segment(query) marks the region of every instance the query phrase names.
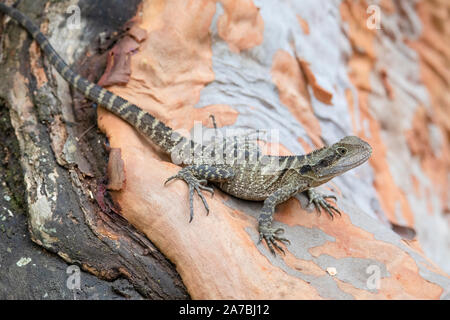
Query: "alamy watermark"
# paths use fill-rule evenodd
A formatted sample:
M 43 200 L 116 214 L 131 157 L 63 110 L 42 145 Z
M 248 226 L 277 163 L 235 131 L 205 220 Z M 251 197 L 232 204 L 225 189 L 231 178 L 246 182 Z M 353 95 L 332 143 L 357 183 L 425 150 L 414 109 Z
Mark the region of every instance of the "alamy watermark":
M 367 279 L 366 281 L 366 285 L 369 290 L 376 290 L 380 289 L 381 271 L 380 267 L 377 265 L 369 265 L 366 269 L 366 273 L 370 275 Z
M 69 275 L 66 281 L 66 287 L 70 290 L 80 290 L 81 284 L 81 272 L 80 268 L 76 265 L 71 265 L 67 267 L 66 272 Z
M 71 5 L 66 9 L 66 13 L 70 15 L 69 16 L 67 20 L 67 25 L 68 29 L 72 30 L 81 28 L 81 10 L 79 6 L 75 5 Z
M 366 12 L 369 16 L 366 21 L 366 25 L 369 30 L 372 30 L 377 29 L 377 30 L 381 29 L 381 8 L 377 5 L 369 5 L 366 10 Z
M 172 141 L 178 141 L 182 135 L 194 143 L 188 143 L 187 140 L 181 140 L 171 151 L 171 159 L 174 164 L 195 164 L 199 159 L 202 164 L 208 161 L 210 165 L 258 164 L 265 164 L 268 170 L 267 174 L 270 174 L 269 170 L 277 170 L 282 162 L 276 156 L 280 154 L 280 132 L 276 129 L 264 130 L 242 129 L 234 129 L 230 128 L 225 130 L 209 129 L 205 129 L 200 122 L 195 122 L 192 136 L 186 131 L 178 130 L 173 132 L 171 137 Z

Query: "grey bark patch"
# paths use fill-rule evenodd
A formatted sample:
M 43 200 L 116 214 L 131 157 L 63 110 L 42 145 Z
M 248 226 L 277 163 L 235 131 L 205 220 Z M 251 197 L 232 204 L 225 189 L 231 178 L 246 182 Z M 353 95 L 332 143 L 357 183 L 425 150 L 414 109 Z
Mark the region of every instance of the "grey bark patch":
M 350 284 L 359 289 L 367 290 L 374 293 L 378 292 L 377 288 L 372 288 L 370 284 L 369 285 L 370 278 L 373 274 L 368 267 L 376 267 L 379 271 L 380 280 L 390 276 L 384 264 L 376 260 L 372 259 L 349 257 L 338 259 L 328 255 L 323 254 L 313 260 L 325 271 L 328 267 L 335 267 L 337 272 L 335 277 L 342 281 Z
M 289 251 L 297 257 L 297 258 L 305 260 L 314 260 L 313 256 L 309 253 L 309 249 L 323 245 L 329 241 L 335 242 L 335 238 L 327 234 L 321 230 L 317 228 L 308 228 L 301 226 L 296 225 L 292 227 L 283 225 L 282 227 L 285 229 L 285 234 L 288 239 L 295 239 L 295 241 L 291 240 L 291 244 L 289 247 Z
M 419 254 L 405 243 L 398 234 L 397 234 L 387 226 L 382 224 L 377 220 L 370 217 L 346 201 L 342 201 L 343 211 L 348 213 L 351 221 L 354 225 L 373 234 L 376 240 L 383 241 L 391 244 L 406 252 L 415 262 L 419 270 L 419 274 L 426 280 L 439 286 L 444 289 L 441 298 L 448 295 L 450 291 L 450 279 L 434 272 L 430 270 L 431 264 L 423 256 Z
M 290 275 L 301 279 L 311 285 L 315 289 L 316 289 L 320 296 L 327 299 L 347 300 L 354 299 L 354 297 L 340 289 L 337 285 L 336 281 L 333 280 L 332 277 L 326 274 L 318 277 L 307 274 L 291 267 L 286 264 L 283 259 L 278 256 L 274 257 L 262 242 L 256 246 L 261 253 L 275 266 L 278 267 Z M 257 243 L 259 236 L 254 228 L 246 228 L 247 232 L 255 243 Z M 303 250 L 301 250 L 296 254 L 307 256 Z M 310 245 L 318 241 L 311 240 Z

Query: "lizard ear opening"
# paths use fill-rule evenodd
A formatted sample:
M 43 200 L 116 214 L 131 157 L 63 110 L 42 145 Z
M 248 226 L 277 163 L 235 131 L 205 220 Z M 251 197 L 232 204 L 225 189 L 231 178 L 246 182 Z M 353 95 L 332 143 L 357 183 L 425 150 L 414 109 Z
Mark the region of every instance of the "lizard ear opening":
M 309 165 L 305 165 L 300 168 L 300 173 L 303 174 L 310 171 L 311 170 L 311 166 Z

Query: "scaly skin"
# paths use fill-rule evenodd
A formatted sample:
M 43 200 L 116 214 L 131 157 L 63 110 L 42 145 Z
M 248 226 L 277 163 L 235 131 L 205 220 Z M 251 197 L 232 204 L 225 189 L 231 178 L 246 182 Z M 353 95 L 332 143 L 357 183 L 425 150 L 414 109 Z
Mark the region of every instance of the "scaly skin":
M 21 24 L 35 39 L 50 62 L 67 82 L 90 99 L 112 112 L 130 124 L 139 132 L 150 140 L 184 167 L 176 175 L 169 178 L 166 183 L 174 179 L 183 179 L 189 186 L 190 222 L 193 217 L 193 194 L 197 191 L 208 213 L 210 209 L 201 191 L 213 193 L 213 189 L 206 186 L 208 181 L 213 183 L 223 191 L 238 198 L 265 202 L 258 220 L 260 240 L 264 239 L 272 253 L 275 254 L 275 248 L 284 252 L 278 242 L 290 242 L 280 235 L 284 230 L 271 228 L 275 207 L 300 192 L 305 192 L 318 211 L 322 208 L 333 218 L 334 213 L 339 213 L 339 210 L 327 202 L 326 198 L 336 198 L 332 196 L 323 196 L 312 189 L 365 162 L 371 156 L 371 146 L 355 136 L 349 136 L 330 146 L 312 152 L 306 155 L 277 157 L 262 155 L 256 144 L 246 136 L 233 137 L 203 145 L 182 136 L 141 108 L 103 88 L 83 78 L 71 70 L 50 44 L 48 40 L 27 17 L 17 10 L 0 3 L 0 11 L 8 15 Z

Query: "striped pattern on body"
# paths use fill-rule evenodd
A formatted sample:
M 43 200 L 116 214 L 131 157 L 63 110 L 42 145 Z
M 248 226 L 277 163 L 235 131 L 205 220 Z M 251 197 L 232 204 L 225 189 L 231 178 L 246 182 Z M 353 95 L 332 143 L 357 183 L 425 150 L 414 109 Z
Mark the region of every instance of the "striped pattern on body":
M 8 15 L 22 25 L 39 45 L 51 64 L 65 80 L 79 91 L 86 97 L 107 109 L 126 121 L 154 143 L 160 147 L 168 154 L 176 147 L 185 146 L 193 142 L 175 132 L 169 127 L 138 106 L 91 82 L 73 71 L 59 55 L 51 45 L 46 37 L 34 23 L 26 16 L 16 9 L 0 3 L 0 11 Z

